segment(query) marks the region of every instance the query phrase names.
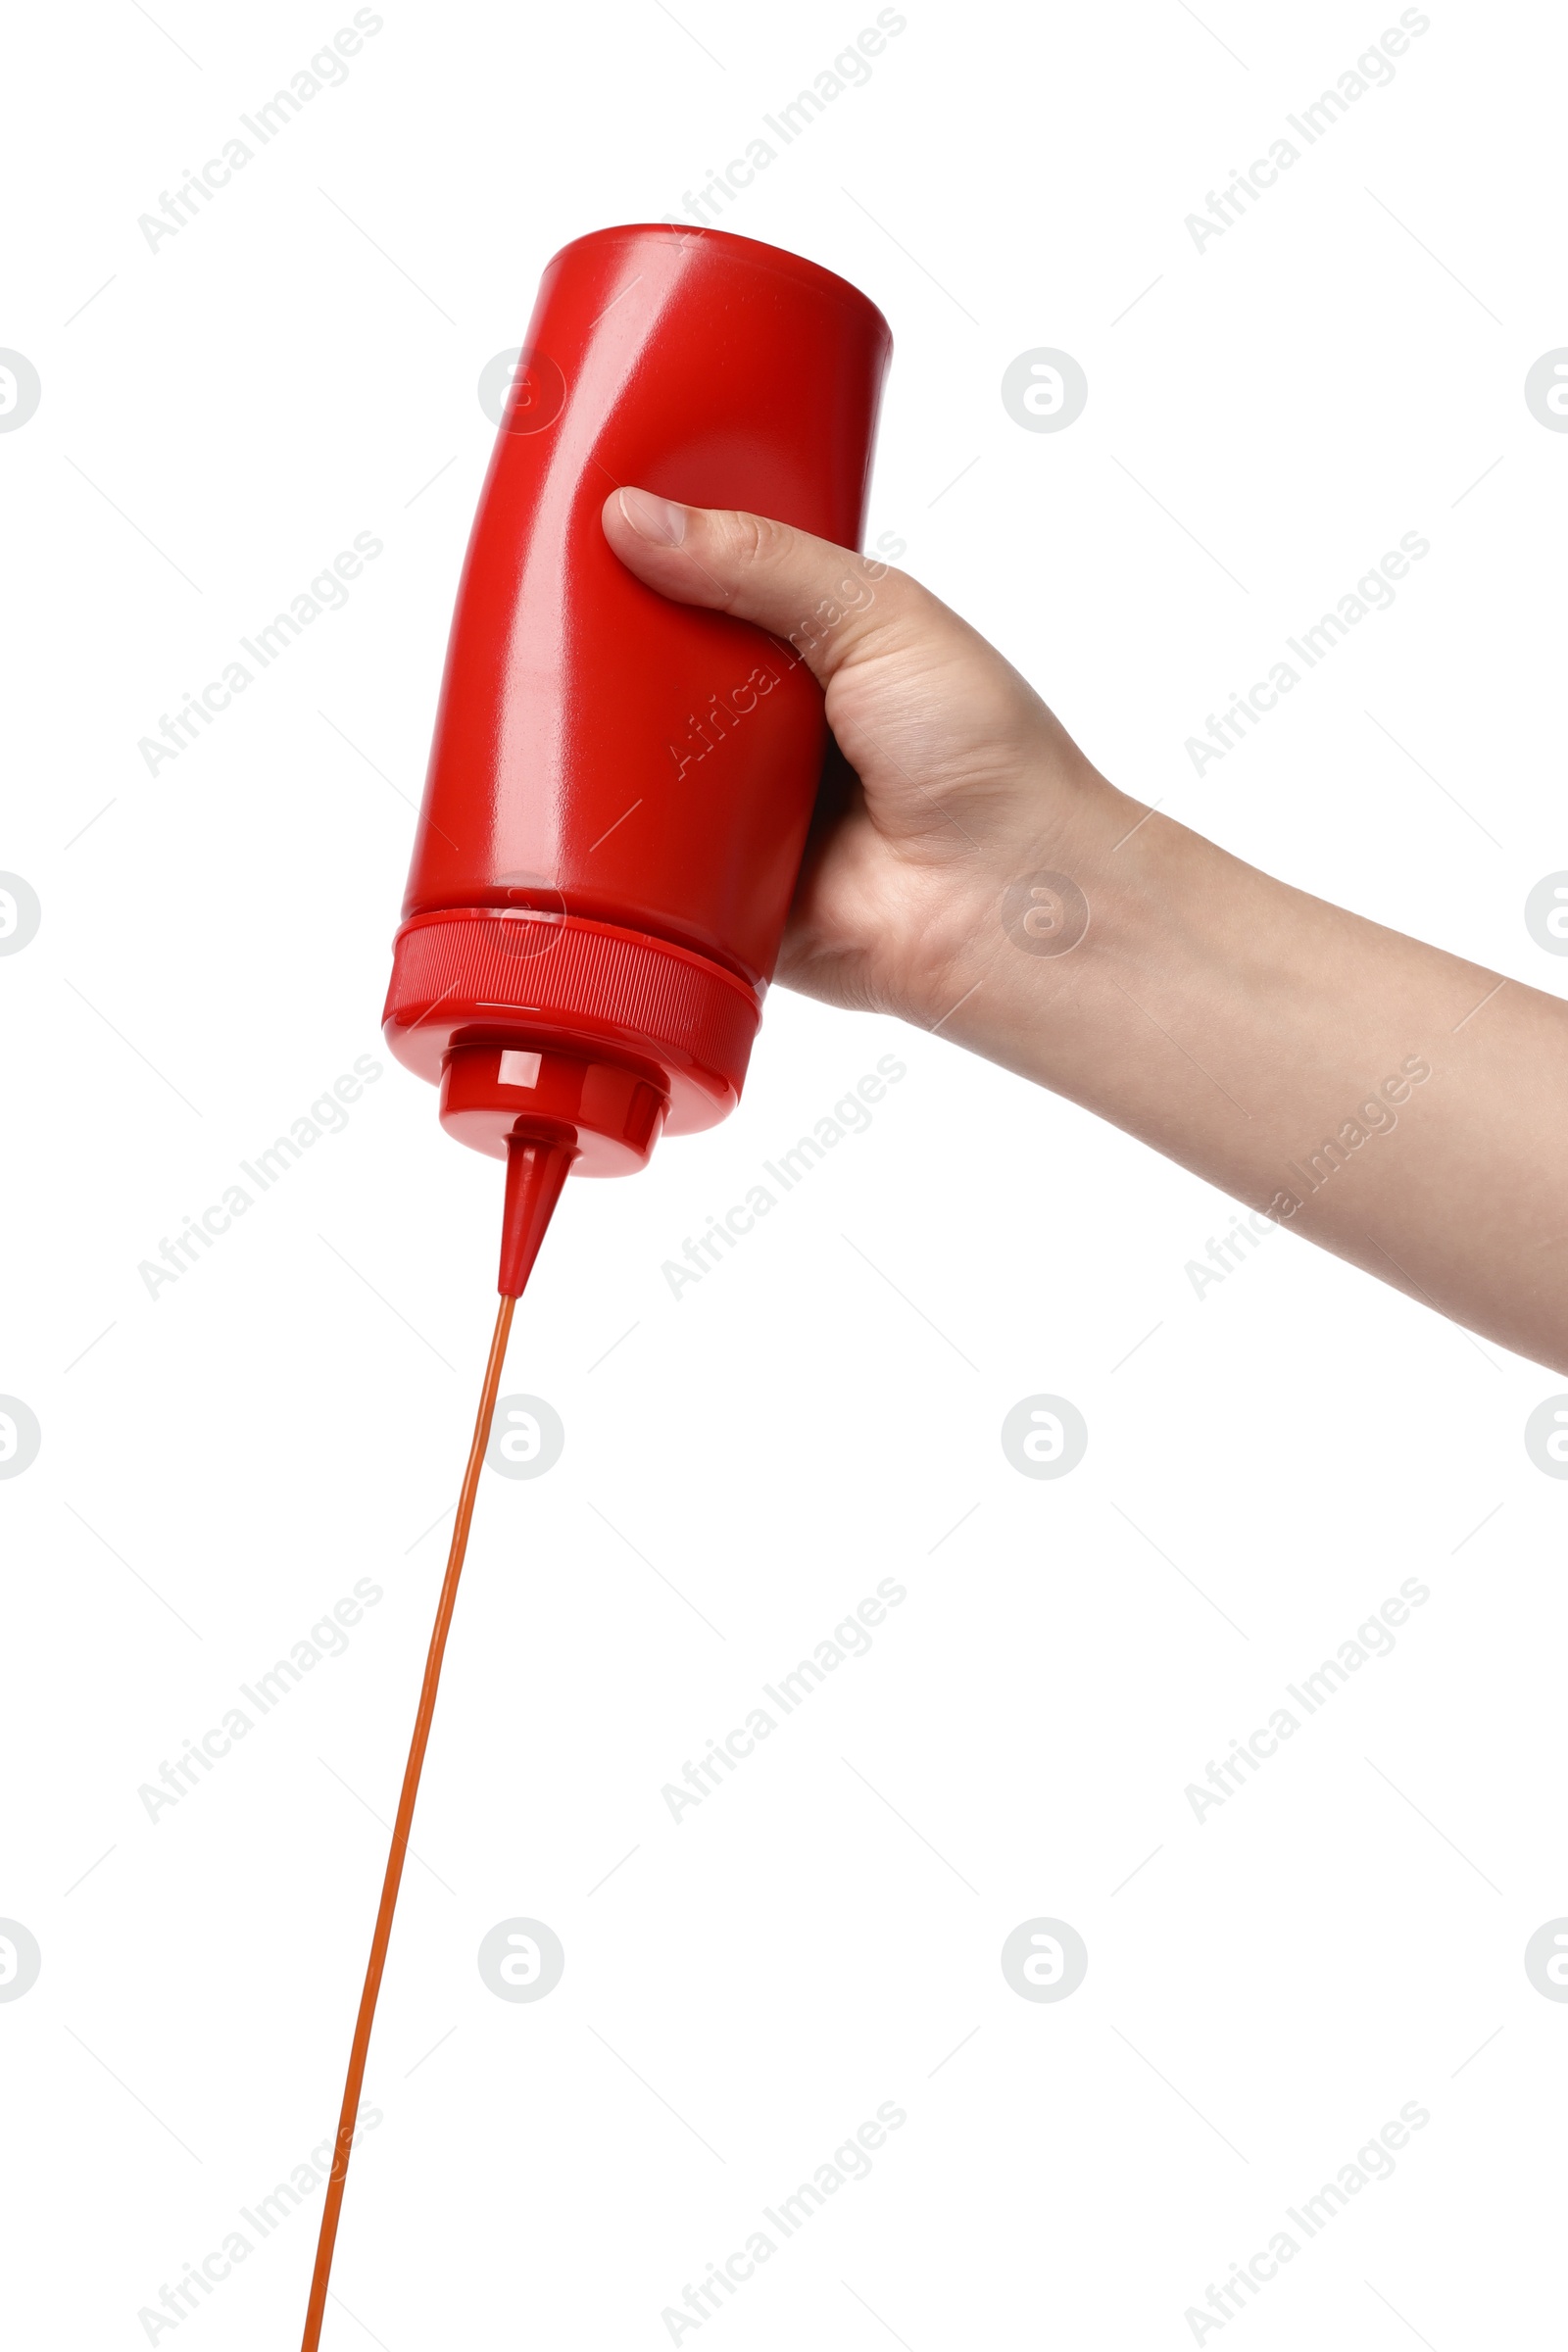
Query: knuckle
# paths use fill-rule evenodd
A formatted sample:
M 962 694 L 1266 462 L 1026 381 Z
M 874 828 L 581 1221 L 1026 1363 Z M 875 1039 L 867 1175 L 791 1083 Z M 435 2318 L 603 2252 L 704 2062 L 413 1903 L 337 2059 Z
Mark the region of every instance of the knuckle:
M 730 516 L 729 527 L 736 559 L 749 569 L 768 565 L 783 556 L 794 535 L 789 527 L 764 516 L 742 511 L 734 511 Z

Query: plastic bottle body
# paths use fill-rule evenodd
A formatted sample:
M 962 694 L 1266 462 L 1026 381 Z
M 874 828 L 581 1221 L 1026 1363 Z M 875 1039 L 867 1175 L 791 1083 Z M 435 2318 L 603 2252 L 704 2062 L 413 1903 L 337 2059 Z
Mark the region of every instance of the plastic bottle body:
M 879 313 L 847 283 L 793 256 L 718 232 L 635 226 L 599 232 L 567 247 L 548 266 L 478 510 L 459 595 L 386 1019 L 391 1050 L 432 1078 L 468 1045 L 507 1049 L 612 1065 L 663 1095 L 671 1130 L 710 1124 L 735 1101 L 776 955 L 813 804 L 825 735 L 820 693 L 793 648 L 726 615 L 675 605 L 643 586 L 612 555 L 599 518 L 606 494 L 627 482 L 687 502 L 768 513 L 845 545 L 859 545 L 875 418 L 891 342 Z M 513 1097 L 479 1118 L 469 1084 L 464 1140 L 504 1152 Z M 640 1163 L 637 1149 L 588 1130 L 583 1173 Z

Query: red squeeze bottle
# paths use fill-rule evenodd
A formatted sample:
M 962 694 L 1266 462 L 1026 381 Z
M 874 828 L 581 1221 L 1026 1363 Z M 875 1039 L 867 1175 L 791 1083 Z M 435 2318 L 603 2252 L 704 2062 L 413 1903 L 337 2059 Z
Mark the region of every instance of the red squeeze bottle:
M 788 253 L 725 233 L 662 225 L 600 230 L 565 247 L 547 267 L 480 501 L 456 606 L 430 764 L 383 1023 L 392 1054 L 440 1087 L 441 1123 L 461 1141 L 507 1161 L 497 1321 L 427 1659 L 354 2035 L 308 2304 L 302 2352 L 318 2352 L 373 2017 L 511 1319 L 568 1174 L 615 1175 L 644 1165 L 662 1130 L 690 1133 L 718 1122 L 738 1100 L 805 845 L 825 745 L 822 696 L 796 650 L 753 625 L 663 600 L 622 567 L 604 537 L 600 510 L 616 486 L 636 485 L 688 504 L 747 509 L 858 548 L 876 416 L 892 339 L 879 311 L 843 279 Z
M 641 1167 L 660 1135 L 708 1128 L 737 1102 L 805 845 L 825 742 L 821 692 L 794 652 L 755 626 L 663 600 L 618 564 L 600 524 L 606 494 L 628 483 L 694 505 L 749 509 L 858 548 L 877 410 L 892 340 L 881 313 L 843 279 L 789 253 L 725 233 L 664 225 L 603 229 L 569 244 L 548 265 L 482 494 L 458 598 L 428 776 L 384 1016 L 390 1052 L 440 1087 L 440 1119 L 460 1141 L 509 1161 L 499 1290 L 519 1295 L 567 1172 L 608 1176 Z

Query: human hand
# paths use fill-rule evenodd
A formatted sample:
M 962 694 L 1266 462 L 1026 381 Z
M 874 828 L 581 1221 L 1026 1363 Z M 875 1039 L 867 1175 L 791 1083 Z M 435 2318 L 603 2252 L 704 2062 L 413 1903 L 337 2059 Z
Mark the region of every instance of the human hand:
M 825 690 L 827 718 L 841 760 L 831 759 L 780 956 L 779 980 L 836 1004 L 896 1013 L 930 1028 L 963 996 L 1004 941 L 1000 902 L 1014 877 L 1044 868 L 1074 874 L 1089 861 L 1092 841 L 1108 847 L 1141 813 L 1100 776 L 1029 684 L 971 627 L 908 575 L 790 526 L 749 514 L 681 506 L 638 489 L 622 489 L 605 501 L 604 529 L 616 556 L 645 583 L 672 600 L 730 612 L 795 644 Z

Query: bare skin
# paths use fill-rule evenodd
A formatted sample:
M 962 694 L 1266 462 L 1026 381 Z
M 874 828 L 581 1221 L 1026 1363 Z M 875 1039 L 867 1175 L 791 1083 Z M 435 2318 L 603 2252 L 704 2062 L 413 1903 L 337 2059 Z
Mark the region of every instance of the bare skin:
M 827 778 L 780 958 L 779 979 L 827 1003 L 894 1014 L 962 1045 L 1111 1120 L 1258 1211 L 1521 1355 L 1568 1371 L 1568 1004 L 1297 891 L 1123 794 L 1097 771 L 1025 680 L 977 633 L 908 576 L 775 521 L 622 490 L 605 502 L 604 528 L 615 555 L 649 586 L 677 601 L 727 612 L 793 643 L 825 690 L 828 724 L 849 770 Z

